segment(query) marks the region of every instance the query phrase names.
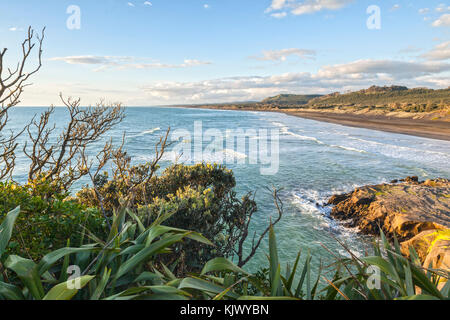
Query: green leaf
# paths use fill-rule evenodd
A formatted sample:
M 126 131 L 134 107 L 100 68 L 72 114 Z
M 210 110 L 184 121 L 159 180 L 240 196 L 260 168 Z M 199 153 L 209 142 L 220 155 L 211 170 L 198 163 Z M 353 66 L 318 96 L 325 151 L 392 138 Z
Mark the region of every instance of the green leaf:
M 298 266 L 299 261 L 301 256 L 301 251 L 299 251 L 299 252 L 296 259 L 292 270 L 287 281 L 287 285 L 286 286 L 289 291 L 291 290 L 292 286 L 296 273 Z
M 406 290 L 408 296 L 413 296 L 415 293 L 412 276 L 411 270 L 409 262 L 404 267 L 405 274 Z
M 423 290 L 431 295 L 432 295 L 440 299 L 445 299 L 445 298 L 437 288 L 428 278 L 426 274 L 420 269 L 413 265 L 411 265 L 411 269 L 412 275 L 415 280 L 415 284 L 421 288 Z
M 25 300 L 25 298 L 23 295 L 21 290 L 17 287 L 11 284 L 0 282 L 0 295 L 5 297 L 8 300 Z
M 308 300 L 312 300 L 311 282 L 310 275 L 310 261 L 312 260 L 309 260 L 306 265 L 306 278 L 307 294 L 307 298 Z
M 279 264 L 278 266 L 271 284 L 271 295 L 272 297 L 279 296 L 279 292 L 281 291 L 281 268 Z
M 5 267 L 11 270 L 16 273 L 19 278 L 36 300 L 41 300 L 44 295 L 44 291 L 40 277 L 38 271 L 37 265 L 33 261 L 19 257 L 20 256 L 10 255 L 5 263 Z
M 271 293 L 272 296 L 277 296 L 282 294 L 282 290 L 280 270 L 280 266 L 278 258 L 278 253 L 275 233 L 273 228 L 271 225 L 269 232 L 269 253 L 270 271 Z M 274 287 L 277 290 L 274 294 Z
M 311 259 L 310 253 L 308 250 L 308 254 L 302 271 L 301 277 L 297 286 L 296 292 L 295 295 L 297 297 L 300 295 L 304 282 L 309 266 Z
M 7 247 L 11 237 L 15 222 L 20 212 L 20 207 L 17 207 L 17 208 L 9 212 L 0 226 L 0 259 Z
M 177 279 L 176 277 L 168 267 L 163 263 L 161 263 L 162 268 L 163 267 L 165 275 L 166 276 L 172 281 L 172 280 L 176 280 Z
M 206 238 L 199 233 L 177 228 L 170 227 L 158 225 L 153 227 L 149 230 L 148 237 L 146 240 L 148 244 L 152 242 L 155 238 L 169 232 L 179 234 L 186 234 L 186 237 L 195 241 L 209 245 L 214 246 L 214 244 Z
M 142 222 L 141 221 L 132 210 L 127 209 L 126 212 L 127 210 L 128 215 L 129 215 L 136 221 L 139 228 L 140 233 L 143 233 L 145 230 L 145 228 Z
M 211 272 L 215 272 L 230 271 L 236 273 L 240 273 L 248 275 L 249 274 L 242 269 L 237 266 L 227 259 L 223 258 L 215 258 L 215 259 L 208 261 L 204 267 L 201 273 L 201 275 L 205 275 L 207 273 Z
M 43 274 L 50 269 L 52 265 L 53 265 L 60 259 L 66 256 L 74 253 L 87 252 L 91 252 L 97 249 L 91 247 L 87 247 L 85 248 L 62 248 L 49 253 L 42 258 L 38 265 L 39 276 Z M 61 270 L 61 272 L 65 272 L 67 270 Z
M 143 272 L 132 282 L 137 283 L 144 281 L 149 281 L 153 282 L 156 280 L 161 281 L 161 278 L 157 274 L 149 272 Z
M 220 286 L 202 279 L 196 278 L 185 278 L 180 284 L 179 289 L 193 289 L 198 290 L 202 292 L 207 292 L 211 293 L 215 295 L 219 294 L 226 290 L 227 289 Z M 239 297 L 238 295 L 233 292 L 230 291 L 225 294 L 225 296 L 234 299 L 238 299 Z
M 42 300 L 71 300 L 78 292 L 81 289 L 96 276 L 82 276 L 82 277 L 66 281 L 66 282 L 57 285 L 52 288 L 45 296 Z M 81 286 L 78 288 L 71 288 L 74 284 L 79 281 Z
M 103 272 L 102 278 L 95 289 L 95 290 L 92 296 L 91 295 L 91 300 L 99 300 L 107 284 L 110 277 L 111 271 L 112 270 L 105 267 L 104 271 Z
M 396 276 L 396 272 L 391 264 L 382 258 L 377 256 L 374 256 L 370 257 L 364 257 L 360 259 L 370 265 L 374 265 L 380 268 L 382 271 L 391 276 L 394 277 Z
M 143 249 L 133 256 L 120 266 L 114 279 L 117 279 L 126 274 L 137 267 L 141 263 L 146 261 L 151 258 L 154 254 L 163 249 L 169 247 L 173 244 L 182 240 L 187 234 L 181 234 L 179 235 L 171 235 L 159 240 L 147 247 Z

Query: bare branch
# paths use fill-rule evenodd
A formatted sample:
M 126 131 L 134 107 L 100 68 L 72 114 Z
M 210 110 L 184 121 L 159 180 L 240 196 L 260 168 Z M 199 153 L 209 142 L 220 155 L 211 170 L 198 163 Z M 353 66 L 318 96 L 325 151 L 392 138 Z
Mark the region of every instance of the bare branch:
M 0 180 L 12 175 L 15 164 L 15 151 L 18 145 L 15 141 L 21 133 L 17 134 L 11 133 L 7 138 L 2 135 L 3 128 L 5 128 L 8 120 L 8 110 L 20 103 L 20 97 L 26 87 L 32 84 L 28 82 L 29 78 L 39 71 L 42 66 L 42 47 L 45 36 L 45 27 L 42 31 L 41 35 L 36 35 L 31 27 L 29 27 L 26 39 L 22 42 L 22 52 L 23 56 L 14 69 L 6 68 L 4 64 L 4 59 L 7 52 L 7 48 L 0 50 L 0 157 L 2 166 L 0 168 Z M 25 71 L 28 60 L 37 43 L 38 45 L 38 64 L 29 72 Z
M 278 215 L 275 221 L 270 223 L 264 231 L 265 232 L 261 233 L 257 241 L 255 243 L 256 236 L 255 232 L 252 242 L 252 246 L 250 251 L 246 258 L 243 255 L 244 251 L 244 244 L 248 236 L 248 231 L 250 224 L 254 211 L 251 211 L 247 218 L 247 221 L 243 225 L 241 232 L 237 238 L 240 239 L 236 250 L 236 254 L 238 258 L 237 266 L 241 267 L 245 266 L 253 257 L 256 253 L 261 244 L 262 241 L 266 235 L 270 230 L 270 228 L 276 225 L 281 219 L 283 215 L 283 204 L 278 194 L 279 190 L 273 188 L 272 194 L 274 201 L 275 206 L 277 210 Z
M 50 138 L 56 126 L 49 127 L 49 120 L 54 111 L 53 107 L 43 113 L 37 122 L 34 118 L 27 129 L 31 146 L 25 145 L 24 150 L 25 155 L 31 160 L 31 164 L 28 177 L 29 181 L 35 181 L 41 179 L 48 181 L 58 181 L 63 189 L 68 190 L 74 182 L 89 174 L 93 165 L 86 156 L 86 151 L 89 146 L 101 140 L 105 134 L 124 119 L 124 111 L 121 104 L 105 105 L 102 101 L 95 106 L 81 107 L 81 99 L 64 98 L 61 93 L 60 97 L 69 114 L 69 122 L 63 130 L 56 141 L 50 142 Z M 113 157 L 112 143 L 108 141 L 97 156 L 98 165 L 93 177 L 98 175 L 105 165 Z

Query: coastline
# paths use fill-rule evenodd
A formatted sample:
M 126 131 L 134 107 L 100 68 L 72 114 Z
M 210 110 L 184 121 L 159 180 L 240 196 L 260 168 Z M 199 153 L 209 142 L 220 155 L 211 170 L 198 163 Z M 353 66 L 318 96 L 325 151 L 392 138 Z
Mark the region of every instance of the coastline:
M 313 112 L 307 112 L 289 111 L 283 113 L 307 119 L 338 124 L 351 127 L 355 127 L 387 132 L 403 134 L 439 140 L 450 141 L 450 122 L 419 119 L 405 118 L 395 118 L 382 115 L 362 114 Z
M 280 109 L 265 109 L 248 107 L 244 108 L 229 107 L 222 105 L 218 106 L 210 105 L 198 106 L 175 106 L 177 107 L 199 109 L 245 111 L 274 112 L 281 113 L 306 119 L 337 124 L 351 127 L 355 127 L 369 129 L 379 131 L 403 134 L 438 140 L 450 141 L 450 122 L 447 121 L 408 117 L 403 117 L 386 114 L 364 113 L 336 112 L 326 112 L 303 109 L 288 109 L 284 110 Z
M 343 221 L 344 225 L 352 228 L 357 227 L 360 233 L 378 236 L 380 227 L 389 240 L 397 239 L 402 252 L 406 256 L 410 256 L 409 248 L 413 246 L 423 266 L 427 269 L 431 263 L 433 268 L 438 269 L 450 270 L 450 237 L 445 235 L 450 233 L 450 180 L 441 178 L 421 182 L 416 175 L 405 179 L 395 180 L 389 183 L 359 187 L 348 193 L 333 195 L 327 205 L 331 205 L 331 216 L 335 219 Z

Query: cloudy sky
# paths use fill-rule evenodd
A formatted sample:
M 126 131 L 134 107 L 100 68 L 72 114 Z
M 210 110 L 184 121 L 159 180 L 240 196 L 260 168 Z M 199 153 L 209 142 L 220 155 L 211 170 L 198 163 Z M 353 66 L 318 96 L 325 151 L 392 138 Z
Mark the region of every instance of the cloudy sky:
M 0 48 L 9 48 L 6 63 L 14 67 L 20 56 L 20 44 L 29 25 L 37 29 L 47 26 L 44 48 L 44 66 L 23 95 L 22 105 L 27 106 L 58 104 L 59 91 L 71 96 L 81 97 L 86 104 L 94 103 L 100 99 L 120 101 L 129 106 L 141 106 L 257 100 L 282 93 L 326 93 L 359 89 L 374 85 L 405 85 L 410 87 L 425 86 L 435 88 L 450 87 L 450 3 L 440 0 L 185 0 L 103 0 L 99 1 L 55 0 L 0 0 Z M 380 8 L 380 20 L 373 9 L 374 4 Z

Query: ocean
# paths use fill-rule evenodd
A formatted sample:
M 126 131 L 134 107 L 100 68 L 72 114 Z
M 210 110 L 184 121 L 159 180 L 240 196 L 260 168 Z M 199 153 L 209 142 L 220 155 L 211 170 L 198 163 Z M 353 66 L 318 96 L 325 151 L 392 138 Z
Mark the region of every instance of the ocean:
M 276 232 L 281 260 L 284 266 L 287 262 L 293 263 L 299 250 L 305 253 L 309 250 L 314 257 L 313 264 L 316 268 L 321 261 L 325 263 L 333 257 L 322 245 L 335 254 L 346 256 L 345 250 L 336 242 L 335 238 L 345 242 L 358 254 L 362 254 L 371 239 L 358 234 L 356 230 L 346 228 L 329 217 L 330 209 L 322 206 L 332 194 L 350 191 L 358 186 L 383 183 L 408 176 L 417 175 L 421 180 L 439 177 L 450 178 L 450 142 L 344 126 L 299 118 L 279 113 L 152 107 L 126 108 L 126 119 L 108 134 L 118 144 L 126 132 L 126 148 L 135 163 L 142 163 L 153 158 L 155 144 L 168 127 L 179 136 L 190 134 L 190 138 L 183 138 L 169 150 L 162 162 L 163 167 L 171 164 L 175 160 L 189 164 L 200 161 L 223 162 L 234 172 L 237 183 L 236 191 L 241 195 L 255 191 L 258 211 L 251 226 L 251 231 L 262 232 L 276 212 L 270 189 L 274 187 L 281 189 L 280 195 L 284 205 L 284 217 L 276 227 Z M 246 141 L 244 149 L 224 147 L 220 152 L 199 153 L 198 137 L 214 133 L 226 140 L 230 133 L 242 134 L 242 132 L 253 132 Z M 18 132 L 37 114 L 45 108 L 23 108 L 12 109 L 8 127 Z M 19 139 L 20 144 L 14 178 L 19 181 L 25 181 L 28 162 L 20 150 L 28 138 L 23 134 Z M 257 255 L 246 267 L 253 272 L 267 262 L 268 243 L 264 241 Z M 63 127 L 67 118 L 65 109 L 57 108 L 52 120 L 58 129 Z M 186 147 L 184 153 L 178 156 L 175 148 Z M 204 141 L 203 148 L 208 148 L 210 143 Z M 80 181 L 76 188 L 88 181 Z M 272 170 L 261 170 L 270 166 Z M 267 151 L 264 158 L 261 151 Z

